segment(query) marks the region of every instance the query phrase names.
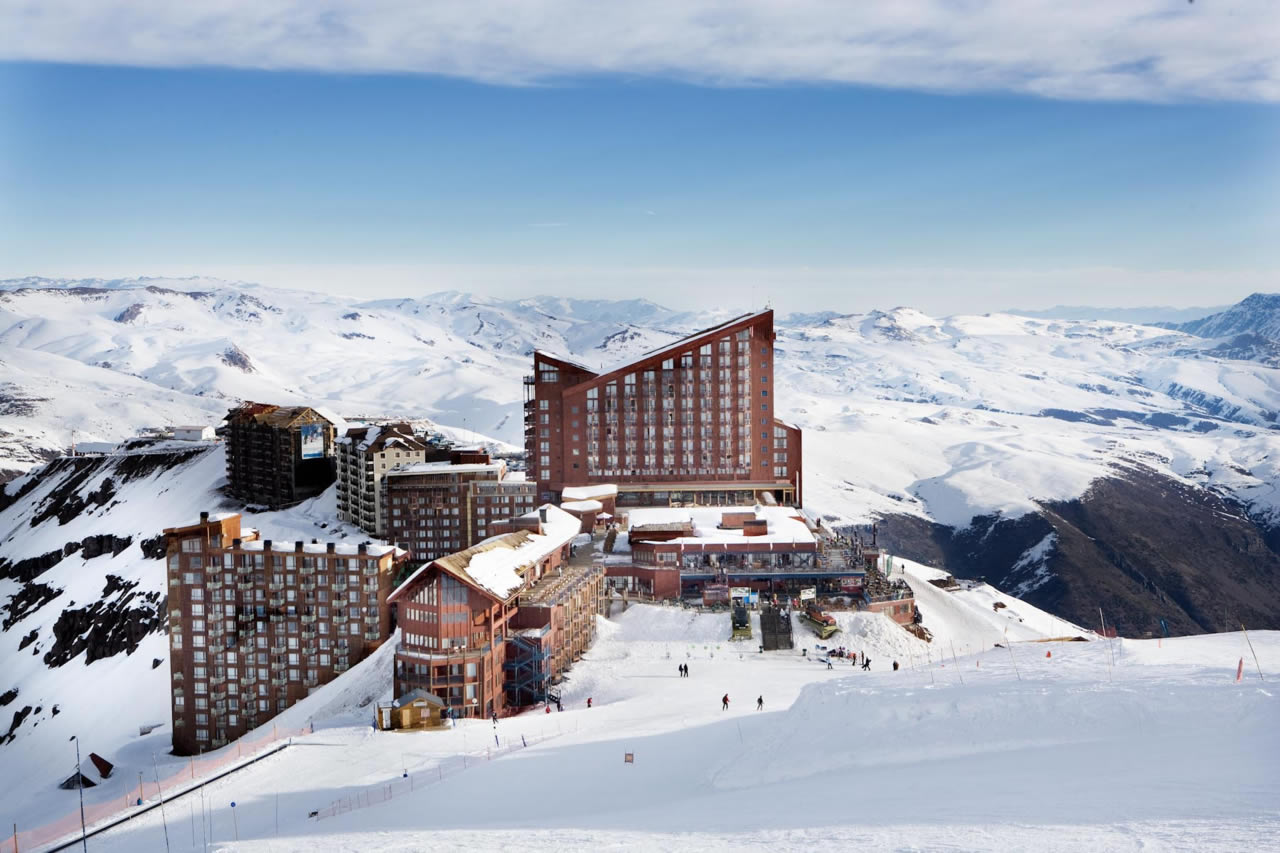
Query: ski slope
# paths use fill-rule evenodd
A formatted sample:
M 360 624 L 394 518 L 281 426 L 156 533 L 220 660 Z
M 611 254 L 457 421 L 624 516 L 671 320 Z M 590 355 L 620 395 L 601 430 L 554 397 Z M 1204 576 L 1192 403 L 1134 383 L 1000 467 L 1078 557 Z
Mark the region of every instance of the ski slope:
M 1063 634 L 1061 621 L 1014 600 L 997 612 L 990 603 L 1003 598 L 988 586 L 950 593 L 927 585 L 928 569 L 906 565 L 935 641 L 925 645 L 880 616 L 840 615 L 844 631 L 829 642 L 864 650 L 873 661 L 870 673 L 835 658 L 828 670 L 811 635 L 798 626 L 796 650 L 763 654 L 752 644 L 728 642 L 728 616 L 638 604 L 600 625 L 600 639 L 564 685 L 564 713 L 533 712 L 491 723 L 467 721 L 452 730 L 415 733 L 373 732 L 358 697 L 378 693 L 377 675 L 352 669 L 360 688 L 339 699 L 343 678 L 288 712 L 314 719 L 318 730 L 284 751 L 204 789 L 204 806 L 192 795 L 169 804 L 167 823 L 173 848 L 257 851 L 452 849 L 837 849 L 1208 850 L 1273 849 L 1280 830 L 1280 738 L 1275 691 L 1258 677 L 1241 635 L 1216 635 L 1164 641 L 1044 641 Z M 96 851 L 128 851 L 163 847 L 165 824 L 154 811 L 90 841 Z M 1280 632 L 1251 636 L 1264 673 L 1280 668 Z M 1250 664 L 1243 683 L 1233 682 L 1240 657 Z M 690 678 L 677 677 L 677 664 L 689 663 Z M 341 814 L 309 819 L 336 804 Z M 1015 642 L 995 648 L 1006 629 Z

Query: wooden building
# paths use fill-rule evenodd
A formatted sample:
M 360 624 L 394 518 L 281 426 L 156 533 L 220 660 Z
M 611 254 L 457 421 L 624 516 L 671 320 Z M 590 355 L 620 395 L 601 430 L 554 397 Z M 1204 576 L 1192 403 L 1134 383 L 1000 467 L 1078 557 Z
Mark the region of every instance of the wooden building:
M 245 503 L 277 508 L 288 506 L 317 495 L 335 481 L 334 446 L 341 420 L 307 406 L 285 407 L 249 402 L 229 411 L 224 437 L 226 448 L 226 470 L 231 493 Z
M 447 725 L 447 707 L 440 697 L 421 689 L 415 689 L 389 703 L 380 703 L 377 707 L 375 723 L 380 730 L 408 730 L 441 728 Z
M 389 596 L 388 602 L 394 605 L 402 642 L 396 650 L 394 680 L 396 697 L 420 688 L 440 697 L 456 716 L 481 717 L 507 714 L 513 705 L 507 698 L 507 682 L 515 676 L 520 662 L 513 659 L 508 667 L 508 644 L 532 626 L 547 642 L 539 642 L 538 661 L 546 661 L 547 675 L 533 674 L 549 681 L 580 653 L 594 631 L 594 614 L 598 612 L 602 569 L 581 570 L 571 565 L 572 542 L 579 533 L 580 519 L 553 506 L 540 507 L 538 530 L 519 529 L 435 560 L 419 569 Z M 596 591 L 582 591 L 594 582 Z

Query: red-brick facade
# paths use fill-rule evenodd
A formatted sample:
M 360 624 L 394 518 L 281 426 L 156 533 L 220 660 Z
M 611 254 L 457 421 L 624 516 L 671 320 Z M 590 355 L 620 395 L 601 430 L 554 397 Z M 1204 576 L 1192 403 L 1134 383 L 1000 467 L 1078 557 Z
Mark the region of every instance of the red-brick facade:
M 768 310 L 736 319 L 655 351 L 627 365 L 602 374 L 543 352 L 534 352 L 534 373 L 526 378 L 525 431 L 529 478 L 537 481 L 540 500 L 558 500 L 564 487 L 612 483 L 618 486 L 618 506 L 679 504 L 748 505 L 761 501 L 798 505 L 801 499 L 801 431 L 776 419 L 773 312 Z

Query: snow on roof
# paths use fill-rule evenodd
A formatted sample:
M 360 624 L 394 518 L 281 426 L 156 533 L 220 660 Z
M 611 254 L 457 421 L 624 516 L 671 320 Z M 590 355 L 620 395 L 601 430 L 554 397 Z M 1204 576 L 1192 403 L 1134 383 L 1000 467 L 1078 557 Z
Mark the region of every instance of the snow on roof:
M 565 487 L 562 491 L 562 499 L 566 501 L 577 501 L 612 497 L 616 497 L 619 488 L 614 484 L 598 484 L 594 485 Z
M 387 472 L 387 476 L 398 474 L 460 473 L 493 472 L 502 470 L 505 466 L 504 462 L 454 464 L 448 461 L 436 461 L 434 462 L 416 462 L 397 466 Z
M 576 512 L 582 512 L 599 511 L 603 509 L 603 504 L 596 500 L 584 500 L 576 501 L 562 502 L 561 508 L 567 511 Z
M 407 553 L 404 549 L 388 545 L 368 543 L 365 547 L 365 553 L 373 557 L 381 557 L 388 553 L 395 553 L 397 557 Z M 335 543 L 333 554 L 340 556 L 354 556 L 359 554 L 358 545 L 349 543 Z M 328 543 L 303 543 L 303 554 L 323 554 L 328 553 Z M 258 539 L 253 541 L 242 541 L 240 548 L 246 551 L 263 551 L 266 540 Z M 296 553 L 289 542 L 273 542 L 272 553 L 278 552 L 282 554 Z M 241 529 L 243 534 L 248 529 Z
M 797 510 L 790 507 L 748 506 L 742 507 L 641 508 L 631 509 L 625 512 L 630 530 L 692 524 L 693 536 L 679 537 L 663 544 L 707 545 L 749 542 L 753 544 L 813 544 L 815 540 L 812 532 Z M 767 522 L 767 534 L 747 537 L 741 529 L 721 529 L 720 525 L 724 514 L 747 514 Z
M 199 424 L 195 425 L 176 425 L 171 428 L 173 430 L 203 430 L 212 428 L 207 424 Z
M 393 601 L 402 590 L 408 589 L 419 576 L 434 564 L 504 601 L 525 585 L 525 575 L 529 568 L 572 541 L 580 529 L 580 519 L 551 504 L 545 504 L 540 509 L 546 511 L 546 520 L 542 525 L 542 534 L 521 530 L 491 538 L 466 550 L 442 557 L 416 571 L 389 596 L 388 602 Z
M 334 425 L 337 435 L 344 435 L 349 426 L 347 421 L 328 408 L 318 405 L 313 405 L 309 407 L 316 413 Z
M 113 451 L 119 446 L 116 442 L 81 441 L 74 445 L 76 451 L 86 453 L 107 453 Z
M 549 358 L 578 368 L 594 374 L 595 370 L 581 362 L 545 349 L 534 349 L 535 356 L 541 355 Z

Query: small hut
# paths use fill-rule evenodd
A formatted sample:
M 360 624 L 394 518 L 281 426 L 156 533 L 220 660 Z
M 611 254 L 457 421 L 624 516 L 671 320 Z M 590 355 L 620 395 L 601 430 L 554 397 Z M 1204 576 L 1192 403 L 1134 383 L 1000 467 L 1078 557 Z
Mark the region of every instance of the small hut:
M 377 714 L 378 728 L 384 730 L 396 730 L 439 728 L 445 726 L 445 702 L 438 696 L 418 687 L 388 704 L 379 704 Z

